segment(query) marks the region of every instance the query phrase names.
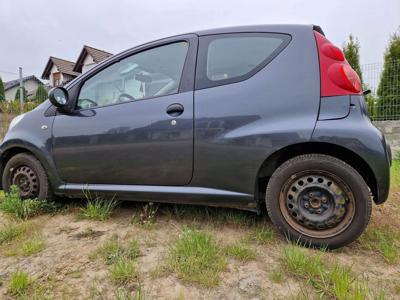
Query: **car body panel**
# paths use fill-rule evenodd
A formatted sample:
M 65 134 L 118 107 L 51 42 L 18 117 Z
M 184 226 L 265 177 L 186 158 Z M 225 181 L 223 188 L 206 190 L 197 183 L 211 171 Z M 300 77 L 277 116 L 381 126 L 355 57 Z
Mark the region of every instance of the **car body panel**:
M 85 189 L 101 194 L 116 196 L 121 199 L 201 204 L 233 207 L 259 211 L 257 177 L 263 164 L 277 153 L 294 145 L 304 145 L 308 143 L 320 143 L 340 145 L 363 159 L 372 171 L 377 180 L 378 197 L 374 200 L 379 203 L 386 201 L 389 185 L 389 169 L 390 157 L 383 135 L 371 124 L 362 105 L 362 96 L 351 96 L 350 103 L 345 96 L 337 103 L 320 103 L 320 88 L 318 54 L 312 25 L 259 25 L 207 30 L 163 39 L 135 47 L 109 58 L 75 79 L 66 86 L 71 100 L 70 105 L 74 107 L 80 87 L 85 80 L 113 63 L 142 50 L 179 40 L 190 40 L 192 44 L 184 70 L 183 80 L 178 94 L 107 107 L 77 111 L 69 114 L 56 109 L 47 101 L 34 110 L 26 114 L 6 135 L 0 146 L 0 172 L 4 167 L 4 163 L 10 153 L 16 149 L 26 150 L 36 156 L 46 169 L 52 189 L 57 195 L 82 196 Z M 291 41 L 272 61 L 248 79 L 234 83 L 195 90 L 195 75 L 197 50 L 202 51 L 201 40 L 203 36 L 253 32 L 277 33 L 290 35 Z M 165 114 L 166 105 L 176 102 L 184 102 L 186 114 L 176 120 L 178 125 L 172 129 L 170 122 L 171 118 Z M 79 164 L 90 158 L 92 152 L 95 158 L 85 172 L 74 178 L 70 174 L 80 172 Z M 158 178 L 148 179 L 157 172 L 157 164 L 161 170 L 165 163 L 167 171 Z M 118 182 L 112 177 L 127 172 L 128 181 Z M 129 109 L 140 111 L 140 116 L 130 122 Z M 144 101 L 150 101 L 151 118 L 144 117 L 147 112 Z M 93 126 L 90 121 L 101 117 L 105 124 Z M 113 161 L 115 153 L 122 146 L 122 151 L 116 165 Z M 157 137 L 156 145 L 149 141 L 155 132 Z M 138 153 L 142 163 L 134 160 L 133 152 Z M 123 155 L 128 155 L 129 161 L 125 164 L 121 163 Z M 116 136 L 120 139 L 113 145 L 108 145 Z M 109 117 L 101 111 L 113 110 Z M 145 154 L 149 154 L 156 161 L 149 161 Z M 107 148 L 106 154 L 99 150 Z M 164 134 L 169 138 L 159 139 Z M 91 176 L 91 182 L 84 182 Z M 122 169 L 127 166 L 129 171 Z

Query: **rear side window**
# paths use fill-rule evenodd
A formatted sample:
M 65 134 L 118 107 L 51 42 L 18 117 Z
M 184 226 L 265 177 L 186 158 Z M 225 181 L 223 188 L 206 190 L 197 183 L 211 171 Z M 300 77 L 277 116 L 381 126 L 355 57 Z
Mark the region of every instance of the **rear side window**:
M 287 45 L 290 40 L 290 36 L 282 34 L 253 33 L 244 33 L 240 34 L 225 34 L 200 37 L 200 47 L 197 71 L 196 88 L 203 88 L 232 83 L 241 81 L 249 78 L 261 69 L 268 63 Z

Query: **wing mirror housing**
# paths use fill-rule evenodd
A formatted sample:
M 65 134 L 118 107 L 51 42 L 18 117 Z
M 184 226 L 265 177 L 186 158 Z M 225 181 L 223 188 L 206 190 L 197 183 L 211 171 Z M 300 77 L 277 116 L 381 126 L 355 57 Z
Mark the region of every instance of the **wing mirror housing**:
M 65 88 L 61 87 L 53 87 L 49 92 L 49 99 L 52 104 L 52 105 L 65 111 L 69 111 L 69 99 L 68 92 Z

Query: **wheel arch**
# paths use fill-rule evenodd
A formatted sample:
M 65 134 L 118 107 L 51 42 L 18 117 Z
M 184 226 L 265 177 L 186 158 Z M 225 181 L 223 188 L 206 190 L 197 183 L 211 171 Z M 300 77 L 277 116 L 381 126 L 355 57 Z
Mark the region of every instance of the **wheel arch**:
M 373 196 L 375 203 L 378 196 L 378 189 L 376 177 L 371 168 L 365 160 L 357 154 L 351 150 L 342 146 L 336 144 L 323 142 L 307 142 L 287 146 L 278 150 L 267 157 L 260 167 L 257 174 L 255 191 L 256 199 L 259 208 L 263 207 L 262 203 L 265 199 L 266 188 L 270 178 L 273 173 L 281 164 L 289 159 L 299 155 L 312 153 L 329 155 L 335 157 L 344 161 L 355 169 L 363 178 L 369 187 Z
M 51 185 L 54 188 L 58 187 L 61 183 L 61 182 L 55 172 L 55 169 L 52 163 L 46 155 L 50 155 L 42 152 L 43 151 L 28 143 L 20 143 L 16 142 L 14 143 L 6 143 L 9 145 L 3 145 L 0 154 L 0 188 L 2 188 L 2 182 L 1 178 L 2 178 L 5 166 L 10 158 L 20 153 L 26 153 L 31 155 L 37 159 L 41 163 L 45 170 L 48 176 Z

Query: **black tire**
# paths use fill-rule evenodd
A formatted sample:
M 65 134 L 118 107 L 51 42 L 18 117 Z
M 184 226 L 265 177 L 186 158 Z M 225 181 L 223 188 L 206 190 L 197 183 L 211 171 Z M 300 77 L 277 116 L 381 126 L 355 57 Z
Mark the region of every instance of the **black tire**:
M 5 166 L 2 178 L 2 185 L 5 192 L 9 192 L 12 185 L 17 185 L 20 189 L 21 199 L 35 198 L 51 200 L 53 196 L 46 172 L 41 163 L 32 155 L 25 153 L 20 153 L 10 158 Z
M 370 220 L 372 204 L 368 186 L 358 172 L 342 160 L 327 155 L 317 154 L 308 154 L 295 157 L 285 162 L 275 170 L 269 181 L 266 192 L 266 205 L 268 213 L 272 221 L 289 239 L 302 245 L 330 249 L 339 248 L 352 242 L 360 236 L 367 226 Z

